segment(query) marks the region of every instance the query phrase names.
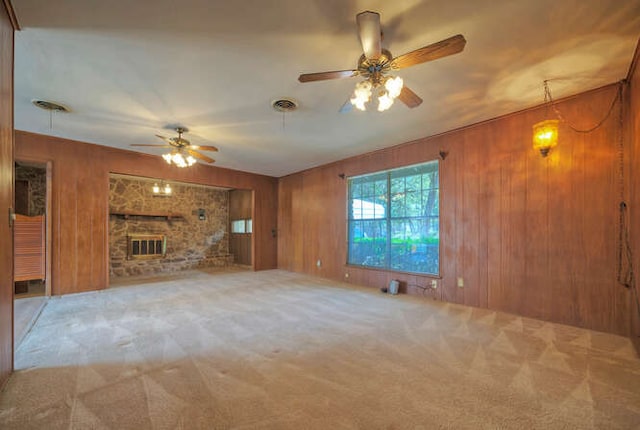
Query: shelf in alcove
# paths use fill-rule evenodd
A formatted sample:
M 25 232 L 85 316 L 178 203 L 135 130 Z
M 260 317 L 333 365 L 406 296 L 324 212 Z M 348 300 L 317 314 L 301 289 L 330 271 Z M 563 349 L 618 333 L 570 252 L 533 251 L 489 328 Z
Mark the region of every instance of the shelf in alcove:
M 162 218 L 168 221 L 177 220 L 183 220 L 184 216 L 182 214 L 164 213 L 137 212 L 137 211 L 114 211 L 109 214 L 115 216 L 120 216 L 126 220 L 132 217 L 149 218 Z

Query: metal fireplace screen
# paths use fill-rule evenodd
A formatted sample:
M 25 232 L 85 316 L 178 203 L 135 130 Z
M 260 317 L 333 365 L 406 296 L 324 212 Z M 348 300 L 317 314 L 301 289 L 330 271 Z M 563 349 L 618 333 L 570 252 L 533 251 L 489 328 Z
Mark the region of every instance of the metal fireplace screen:
M 166 235 L 136 234 L 134 235 L 128 235 L 127 238 L 128 245 L 127 252 L 127 258 L 130 259 L 155 258 L 163 258 L 166 254 Z

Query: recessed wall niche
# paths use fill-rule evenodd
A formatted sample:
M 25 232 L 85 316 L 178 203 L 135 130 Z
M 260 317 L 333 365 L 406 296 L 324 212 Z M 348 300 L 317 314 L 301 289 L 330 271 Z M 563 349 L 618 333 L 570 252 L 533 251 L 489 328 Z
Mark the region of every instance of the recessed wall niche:
M 114 278 L 130 276 L 159 274 L 206 267 L 223 267 L 233 263 L 233 258 L 229 253 L 228 221 L 229 217 L 229 190 L 222 188 L 124 175 L 111 174 L 109 182 L 109 218 L 110 276 Z M 165 253 L 147 258 L 130 258 L 131 237 L 154 235 L 165 238 Z M 172 191 L 170 195 L 160 195 L 153 192 L 154 184 L 169 183 Z M 206 216 L 201 216 L 203 209 Z

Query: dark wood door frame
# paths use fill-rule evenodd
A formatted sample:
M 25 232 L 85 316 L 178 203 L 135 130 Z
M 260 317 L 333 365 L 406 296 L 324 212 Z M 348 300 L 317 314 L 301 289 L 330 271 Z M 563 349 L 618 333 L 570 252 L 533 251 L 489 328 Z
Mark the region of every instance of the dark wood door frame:
M 0 100 L 0 389 L 6 383 L 13 369 L 13 247 L 12 216 L 14 204 L 14 154 L 13 97 L 14 32 L 19 29 L 10 0 L 3 0 L 0 10 L 0 91 L 4 95 Z

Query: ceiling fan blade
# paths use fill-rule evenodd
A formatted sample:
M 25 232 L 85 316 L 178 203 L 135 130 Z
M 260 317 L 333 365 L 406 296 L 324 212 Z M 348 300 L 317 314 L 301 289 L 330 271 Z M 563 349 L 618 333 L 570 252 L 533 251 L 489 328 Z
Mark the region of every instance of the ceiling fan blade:
M 466 42 L 465 38 L 461 35 L 457 35 L 441 41 L 418 49 L 394 58 L 391 62 L 391 69 L 399 69 L 434 60 L 458 53 L 464 49 Z
M 348 113 L 352 111 L 353 109 L 353 105 L 350 100 L 350 97 L 349 97 L 339 110 L 339 113 Z
M 378 59 L 381 54 L 381 40 L 380 17 L 379 13 L 368 11 L 359 13 L 356 17 L 356 20 L 358 29 L 358 33 L 365 57 L 368 59 Z
M 197 150 L 213 151 L 216 152 L 218 151 L 218 148 L 214 146 L 202 145 L 189 145 L 190 149 Z
M 171 139 L 164 136 L 158 135 L 154 135 L 167 143 L 171 145 L 173 145 L 173 141 Z
M 215 160 L 209 157 L 194 150 L 187 148 L 186 147 L 186 151 L 192 156 L 208 163 L 213 163 Z
M 339 79 L 352 77 L 358 75 L 358 70 L 343 70 L 341 71 L 334 71 L 313 73 L 301 74 L 298 79 L 301 82 L 309 82 L 334 79 Z
M 165 144 L 132 144 L 129 146 L 140 147 L 167 147 L 167 145 Z
M 408 108 L 414 108 L 420 105 L 423 101 L 417 94 L 410 89 L 408 87 L 404 86 L 397 98 L 405 104 Z

